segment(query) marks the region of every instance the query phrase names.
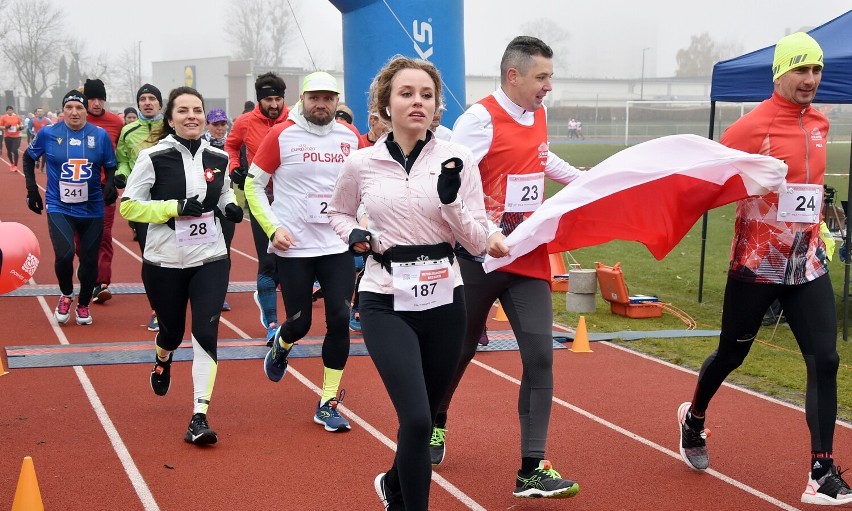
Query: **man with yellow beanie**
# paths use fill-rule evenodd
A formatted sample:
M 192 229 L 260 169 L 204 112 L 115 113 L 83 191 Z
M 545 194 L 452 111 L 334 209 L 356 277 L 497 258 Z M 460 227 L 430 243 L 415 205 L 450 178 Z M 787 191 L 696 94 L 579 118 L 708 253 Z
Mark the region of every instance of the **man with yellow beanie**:
M 839 357 L 836 348 L 837 326 L 834 294 L 829 276 L 826 249 L 820 235 L 827 139 L 829 127 L 827 118 L 811 106 L 823 74 L 823 50 L 809 34 L 799 32 L 784 37 L 776 44 L 772 70 L 774 89 L 772 96 L 730 126 L 722 136 L 722 144 L 745 152 L 772 156 L 788 163 L 787 192 L 747 198 L 738 202 L 730 263 L 723 307 L 721 333 L 717 350 L 707 358 L 701 369 L 692 401 L 683 403 L 678 410 L 681 456 L 687 465 L 696 470 L 705 470 L 710 465 L 706 444 L 705 413 L 713 396 L 731 372 L 741 365 L 755 340 L 765 311 L 773 301 L 778 300 L 800 348 L 807 367 L 806 418 L 810 432 L 811 456 L 807 483 L 801 502 L 824 505 L 842 505 L 852 503 L 852 491 L 835 468 L 832 454 L 837 405 L 837 376 Z

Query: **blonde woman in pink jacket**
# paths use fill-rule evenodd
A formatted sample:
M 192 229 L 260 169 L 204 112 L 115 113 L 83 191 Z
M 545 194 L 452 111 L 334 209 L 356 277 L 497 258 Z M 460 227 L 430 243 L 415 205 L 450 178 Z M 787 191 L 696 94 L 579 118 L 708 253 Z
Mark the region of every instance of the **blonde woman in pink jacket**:
M 361 324 L 366 346 L 397 411 L 399 423 L 397 452 L 391 469 L 376 476 L 375 488 L 386 509 L 428 510 L 431 465 L 428 444 L 436 411 L 458 364 L 466 322 L 462 281 L 453 250 L 457 243 L 474 254 L 484 253 L 489 233 L 479 172 L 468 148 L 437 139 L 428 129 L 441 96 L 441 78 L 433 63 L 397 56 L 377 74 L 372 92 L 370 111 L 376 111 L 392 130 L 378 139 L 375 145 L 355 152 L 343 165 L 329 208 L 330 224 L 354 253 L 370 253 L 359 291 Z M 370 220 L 370 231 L 361 228 L 355 214 L 362 203 Z

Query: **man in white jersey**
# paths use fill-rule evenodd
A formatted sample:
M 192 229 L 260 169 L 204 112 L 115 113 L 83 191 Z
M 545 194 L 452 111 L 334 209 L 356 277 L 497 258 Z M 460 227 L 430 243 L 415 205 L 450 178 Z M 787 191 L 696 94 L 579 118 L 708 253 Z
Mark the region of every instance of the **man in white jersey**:
M 311 327 L 313 283 L 317 280 L 323 290 L 327 329 L 322 350 L 324 369 L 323 392 L 313 420 L 328 431 L 349 431 L 350 423 L 337 412 L 339 384 L 349 352 L 349 310 L 354 288 L 354 261 L 347 247 L 329 225 L 326 210 L 343 162 L 359 145 L 359 136 L 352 125 L 334 121 L 339 99 L 339 90 L 335 78 L 322 71 L 305 76 L 299 101 L 291 111 L 287 121 L 276 125 L 268 132 L 256 152 L 245 183 L 246 196 L 253 216 L 270 239 L 269 252 L 275 254 L 279 282 L 287 282 L 281 290 L 287 317 L 275 333 L 271 348 L 264 361 L 264 371 L 271 381 L 280 381 L 286 373 L 288 356 L 293 344 L 306 335 Z M 271 205 L 266 197 L 265 188 L 271 178 L 275 197 Z

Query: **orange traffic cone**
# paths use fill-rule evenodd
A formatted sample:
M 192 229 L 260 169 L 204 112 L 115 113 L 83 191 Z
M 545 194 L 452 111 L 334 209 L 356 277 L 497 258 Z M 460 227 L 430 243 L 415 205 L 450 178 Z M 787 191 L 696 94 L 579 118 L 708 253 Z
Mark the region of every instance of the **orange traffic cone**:
M 43 505 L 32 458 L 28 456 L 24 458 L 11 511 L 44 511 Z
M 498 302 L 498 309 L 493 320 L 497 321 L 501 321 L 503 322 L 508 321 L 508 319 L 502 307 L 502 306 L 503 305 Z
M 588 335 L 586 326 L 585 317 L 580 315 L 578 324 L 573 342 L 570 351 L 580 353 L 589 353 L 593 352 L 590 348 Z
M 8 374 L 8 371 L 5 371 L 3 364 L 2 356 L 0 356 L 0 376 L 2 376 Z

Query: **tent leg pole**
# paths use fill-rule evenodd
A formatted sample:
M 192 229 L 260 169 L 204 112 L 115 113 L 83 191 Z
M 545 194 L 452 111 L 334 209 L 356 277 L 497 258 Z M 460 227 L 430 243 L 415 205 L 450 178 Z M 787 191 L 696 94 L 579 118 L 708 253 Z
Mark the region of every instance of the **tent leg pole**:
M 698 287 L 698 303 L 702 303 L 703 297 L 703 284 L 704 276 L 705 254 L 708 220 L 708 212 L 703 213 L 702 226 L 701 248 L 700 255 L 700 267 Z
M 703 216 L 701 238 L 698 291 L 698 303 L 702 303 L 703 297 L 703 283 L 705 260 L 705 255 L 708 220 L 708 212 L 704 212 Z M 716 101 L 711 101 L 710 110 L 709 130 L 708 139 L 713 140 Z
M 845 231 L 844 242 L 847 248 L 847 256 L 844 265 L 843 305 L 842 332 L 842 339 L 846 342 L 848 339 L 849 296 L 850 272 L 850 257 L 852 257 L 848 250 L 850 246 L 850 238 L 852 238 L 848 223 L 848 217 L 849 211 L 844 211 L 846 225 L 843 227 Z M 849 181 L 847 196 L 847 206 L 852 198 L 852 177 Z M 852 176 L 852 151 L 850 151 L 850 157 L 849 172 Z

